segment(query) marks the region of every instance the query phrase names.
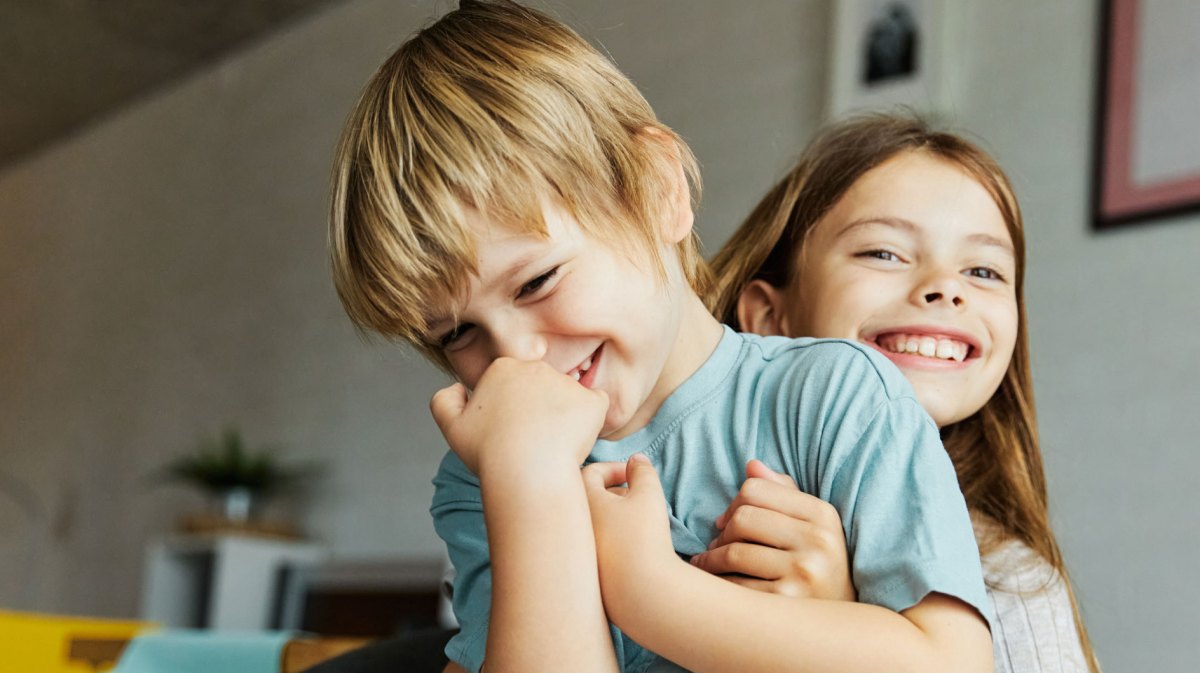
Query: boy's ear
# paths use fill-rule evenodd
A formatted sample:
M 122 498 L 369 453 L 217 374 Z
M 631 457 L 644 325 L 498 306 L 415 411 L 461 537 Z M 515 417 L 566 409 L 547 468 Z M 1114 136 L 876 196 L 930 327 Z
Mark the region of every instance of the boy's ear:
M 742 331 L 769 336 L 788 336 L 788 322 L 784 304 L 785 292 L 763 280 L 759 279 L 753 281 L 744 288 L 739 296 L 736 309 L 737 319 Z
M 665 224 L 663 234 L 664 242 L 668 244 L 678 243 L 691 234 L 694 223 L 694 214 L 692 209 L 690 189 L 680 156 L 678 147 L 672 138 L 657 128 L 647 127 L 641 132 L 645 141 L 661 143 L 665 150 L 666 163 L 663 177 L 673 206 L 671 216 Z

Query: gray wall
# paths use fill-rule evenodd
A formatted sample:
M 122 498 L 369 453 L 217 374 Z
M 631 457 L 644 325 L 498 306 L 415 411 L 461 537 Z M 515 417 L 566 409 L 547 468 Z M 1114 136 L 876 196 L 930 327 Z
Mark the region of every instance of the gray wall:
M 0 480 L 13 475 L 33 489 L 33 499 L 0 498 L 0 606 L 110 615 L 136 612 L 143 544 L 200 501 L 181 489 L 148 486 L 149 471 L 228 421 L 240 423 L 251 441 L 280 441 L 297 457 L 321 457 L 330 471 L 312 498 L 294 506 L 308 528 L 344 557 L 439 553 L 426 511 L 442 442 L 425 409 L 428 396 L 444 379 L 416 358 L 388 345 L 360 341 L 342 316 L 325 272 L 324 223 L 329 157 L 340 123 L 363 81 L 400 39 L 450 3 L 354 0 L 283 32 L 0 175 Z M 1199 218 L 1093 236 L 1088 230 L 1094 2 L 965 1 L 956 122 L 976 133 L 1012 172 L 1030 227 L 1029 307 L 1037 390 L 1056 523 L 1106 670 L 1189 671 L 1200 654 L 1190 607 L 1200 602 L 1200 588 L 1187 570 L 1200 562 L 1199 525 L 1188 485 L 1195 485 L 1199 362 L 1174 355 L 1196 341 L 1200 300 L 1188 261 L 1200 247 Z M 561 0 L 551 3 L 561 16 L 604 46 L 699 155 L 707 189 L 698 227 L 713 252 L 816 127 L 823 100 L 828 3 L 815 0 L 658 0 L 654 2 Z
M 1200 465 L 1200 360 L 1190 353 L 1200 341 L 1200 284 L 1195 273 L 1195 257 L 1200 248 L 1200 215 L 1099 234 L 1089 233 L 1087 208 L 1092 154 L 1095 2 L 1016 0 L 1000 3 L 973 0 L 967 13 L 964 67 L 974 85 L 961 100 L 962 122 L 986 141 L 1013 178 L 1027 218 L 1030 262 L 1027 286 L 1035 384 L 1056 529 L 1074 574 L 1097 647 L 1107 671 L 1193 671 L 1200 656 L 1195 608 L 1200 601 L 1200 585 L 1191 571 L 1200 563 L 1200 507 L 1194 497 Z

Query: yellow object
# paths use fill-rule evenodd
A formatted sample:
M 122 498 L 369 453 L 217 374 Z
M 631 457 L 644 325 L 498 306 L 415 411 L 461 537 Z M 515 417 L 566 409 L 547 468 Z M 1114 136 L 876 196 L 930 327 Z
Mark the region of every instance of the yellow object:
M 128 640 L 141 631 L 154 627 L 152 623 L 12 612 L 0 610 L 0 673 L 91 673 L 110 670 L 115 664 L 115 658 Z

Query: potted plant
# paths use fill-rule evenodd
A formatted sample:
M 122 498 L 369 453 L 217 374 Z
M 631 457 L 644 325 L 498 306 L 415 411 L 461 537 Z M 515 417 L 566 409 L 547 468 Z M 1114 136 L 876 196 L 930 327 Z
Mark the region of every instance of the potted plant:
M 248 527 L 255 518 L 261 506 L 266 499 L 296 485 L 312 473 L 312 466 L 283 466 L 276 456 L 277 447 L 265 446 L 255 450 L 249 448 L 236 427 L 230 427 L 217 437 L 202 439 L 193 451 L 170 462 L 164 469 L 167 480 L 193 485 L 203 491 L 213 503 L 218 519 L 229 527 Z

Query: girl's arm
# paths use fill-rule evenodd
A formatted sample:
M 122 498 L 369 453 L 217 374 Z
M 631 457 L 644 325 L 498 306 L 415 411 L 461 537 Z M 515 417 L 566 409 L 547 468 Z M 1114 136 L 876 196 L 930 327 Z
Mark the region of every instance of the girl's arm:
M 468 643 L 465 659 L 473 667 L 484 660 L 488 673 L 543 671 L 617 671 L 617 662 L 600 595 L 594 538 L 579 466 L 591 448 L 603 422 L 608 401 L 603 394 L 590 391 L 541 362 L 521 362 L 502 357 L 491 365 L 469 396 L 460 384 L 441 390 L 431 402 L 432 413 L 455 455 L 478 477 L 487 539 L 487 549 L 473 551 L 490 556 L 490 581 L 471 581 L 469 598 L 456 596 L 456 603 L 481 605 L 490 590 L 490 610 L 471 611 L 473 637 L 487 629 L 486 648 L 480 653 L 478 636 Z M 478 517 L 466 522 L 477 540 Z
M 636 456 L 627 464 L 590 465 L 585 474 L 601 572 L 601 589 L 609 618 L 636 642 L 693 671 L 907 671 L 961 673 L 992 671 L 991 641 L 983 619 L 967 604 L 942 594 L 931 594 L 901 614 L 876 606 L 850 602 L 791 598 L 753 591 L 725 581 L 680 561 L 671 547 L 663 494 L 654 468 L 644 457 Z M 627 492 L 607 488 L 627 482 Z

